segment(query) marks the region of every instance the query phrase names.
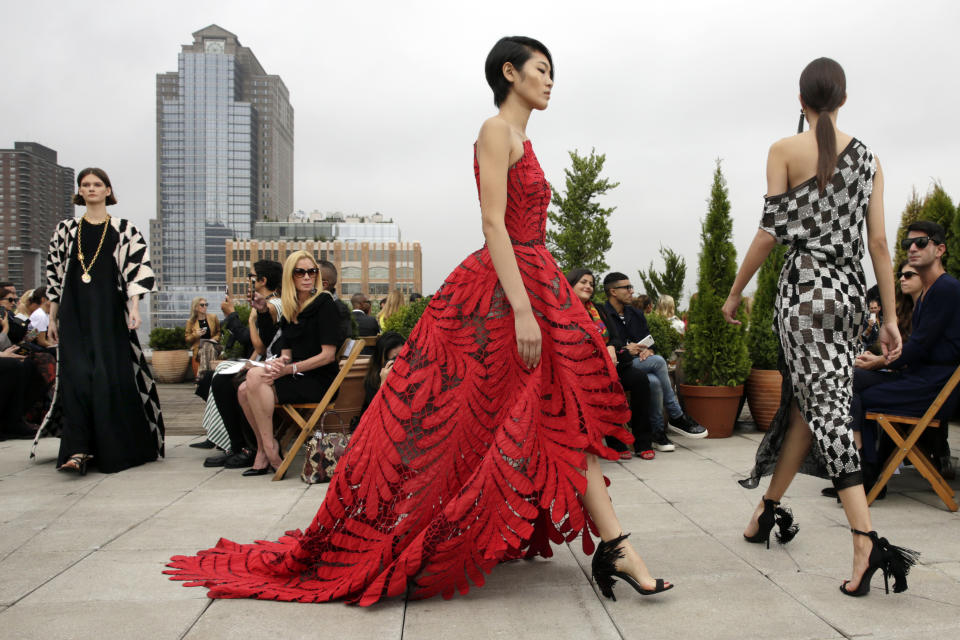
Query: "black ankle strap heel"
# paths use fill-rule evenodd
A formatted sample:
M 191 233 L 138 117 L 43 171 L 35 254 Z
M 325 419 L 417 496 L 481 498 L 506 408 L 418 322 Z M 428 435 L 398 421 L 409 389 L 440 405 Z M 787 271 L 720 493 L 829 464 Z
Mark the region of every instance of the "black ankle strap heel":
M 907 590 L 907 576 L 911 567 L 915 565 L 920 555 L 917 551 L 889 544 L 886 538 L 879 537 L 876 531 L 865 532 L 851 528 L 852 533 L 870 538 L 872 542 L 872 548 L 869 557 L 868 566 L 861 577 L 857 590 L 852 591 L 846 590 L 846 584 L 850 581 L 845 581 L 840 587 L 841 592 L 848 596 L 859 597 L 868 594 L 870 590 L 870 581 L 873 575 L 878 569 L 882 571 L 884 579 L 885 591 L 889 595 L 889 575 L 894 576 L 894 593 L 899 593 Z
M 795 524 L 792 512 L 788 507 L 781 507 L 779 501 L 763 498 L 764 510 L 758 519 L 758 533 L 752 536 L 743 535 L 745 540 L 752 543 L 766 543 L 768 550 L 770 545 L 770 533 L 774 526 L 778 526 L 779 531 L 775 535 L 779 544 L 787 544 L 798 534 L 799 526 Z
M 615 577 L 619 577 L 642 595 L 650 595 L 662 592 L 673 588 L 673 584 L 667 585 L 663 578 L 657 578 L 653 589 L 644 589 L 634 577 L 627 573 L 616 569 L 616 561 L 622 559 L 624 555 L 619 546 L 630 534 L 623 534 L 608 541 L 601 541 L 594 554 L 592 562 L 592 576 L 603 596 L 616 601 L 613 589 Z

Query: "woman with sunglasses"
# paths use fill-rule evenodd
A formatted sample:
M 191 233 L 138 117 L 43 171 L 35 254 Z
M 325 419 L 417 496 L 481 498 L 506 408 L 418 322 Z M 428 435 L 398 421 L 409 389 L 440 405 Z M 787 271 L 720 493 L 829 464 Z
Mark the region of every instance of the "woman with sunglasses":
M 208 312 L 208 304 L 206 299 L 202 297 L 195 297 L 191 305 L 191 313 L 185 327 L 185 339 L 188 347 L 192 347 L 192 367 L 198 378 L 211 369 L 211 363 L 218 357 L 222 350 L 219 340 L 221 333 L 220 324 L 216 315 Z
M 137 228 L 124 219 L 109 216 L 106 208 L 118 202 L 108 176 L 101 168 L 86 168 L 79 172 L 73 203 L 86 207 L 82 216 L 59 222 L 50 241 L 47 264 L 47 296 L 51 302 L 48 337 L 58 344 L 58 366 L 54 400 L 36 438 L 48 430 L 54 431 L 62 417 L 59 470 L 84 474 L 90 461 L 107 474 L 155 460 L 164 453 L 164 428 L 155 385 L 135 332 L 140 325 L 139 299 L 156 288 L 146 241 Z
M 909 264 L 909 260 L 904 258 L 898 267 L 896 276 L 899 284 L 899 292 L 897 296 L 896 314 L 899 328 L 903 342 L 907 341 L 912 330 L 912 316 L 917 302 L 923 291 L 922 281 L 916 268 Z
M 674 586 L 652 576 L 623 531 L 608 494 L 598 458 L 620 459 L 603 441 L 606 435 L 633 442 L 622 426 L 630 417 L 623 390 L 601 336 L 544 244 L 550 189 L 525 131 L 532 111 L 546 109 L 553 84 L 553 61 L 544 44 L 526 37 L 505 37 L 488 54 L 485 69 L 499 112 L 485 121 L 476 141 L 474 163 L 485 244 L 459 264 L 432 298 L 355 431 L 311 526 L 276 541 L 242 546 L 226 541 L 195 556 L 172 558 L 173 578 L 210 587 L 209 597 L 250 597 L 307 602 L 345 600 L 366 606 L 388 597 L 423 598 L 439 594 L 447 598 L 481 584 L 496 564 L 519 557 L 552 556 L 551 545 L 581 537 L 584 549 L 593 555 L 593 575 L 604 595 L 612 598 L 615 576 L 646 596 Z
M 252 367 L 238 390 L 238 398 L 245 415 L 253 429 L 257 442 L 257 450 L 253 466 L 241 475 L 247 476 L 264 475 L 273 472 L 282 462 L 278 444 L 273 434 L 273 414 L 275 404 L 319 402 L 339 371 L 336 359 L 337 350 L 346 337 L 343 333 L 340 314 L 332 295 L 321 286 L 321 270 L 313 256 L 302 249 L 291 254 L 285 261 L 281 287 L 282 317 L 279 324 L 280 335 L 274 347 L 282 354 L 280 358 L 267 361 L 264 367 Z
M 871 576 L 879 569 L 896 577 L 895 591 L 906 590 L 906 573 L 915 558 L 904 550 L 884 544 L 873 529 L 864 489 L 861 462 L 849 425 L 854 361 L 859 352 L 858 333 L 864 309 L 865 284 L 861 261 L 866 243 L 873 263 L 883 309 L 894 309 L 894 286 L 883 221 L 883 177 L 877 158 L 865 144 L 836 127 L 838 110 L 846 102 L 845 75 L 839 63 L 823 57 L 809 63 L 800 76 L 801 119 L 798 134 L 772 144 L 767 163 L 768 191 L 762 221 L 722 309 L 726 321 L 735 323 L 743 289 L 777 242 L 790 246 L 779 281 L 775 324 L 786 367 L 781 407 L 757 452 L 756 467 L 742 485 L 756 488 L 762 475 L 774 474 L 743 535 L 748 542 L 769 543 L 772 528 L 778 524 L 780 543 L 789 542 L 798 532 L 791 513 L 779 502 L 799 470 L 831 478 L 850 524 L 853 553 L 851 577 L 839 587 L 846 596 L 862 596 L 869 592 Z M 893 313 L 878 333 L 884 356 L 892 361 L 900 354 L 901 340 Z M 802 132 L 804 118 L 810 123 L 810 131 Z M 866 222 L 867 239 L 861 235 Z

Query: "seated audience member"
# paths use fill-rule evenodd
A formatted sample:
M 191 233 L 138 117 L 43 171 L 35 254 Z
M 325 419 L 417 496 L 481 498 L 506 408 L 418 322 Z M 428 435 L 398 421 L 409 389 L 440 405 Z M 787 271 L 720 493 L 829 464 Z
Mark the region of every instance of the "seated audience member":
M 423 295 L 417 292 L 412 292 L 409 296 L 409 302 L 412 303 L 423 298 Z
M 917 300 L 922 292 L 922 285 L 919 272 L 905 259 L 897 267 L 896 275 L 899 286 L 896 299 L 897 305 L 896 312 L 899 330 L 902 338 L 902 342 L 906 344 L 912 329 L 912 317 Z
M 862 350 L 871 350 L 877 342 L 879 338 L 879 333 L 883 318 L 878 287 L 874 286 L 869 289 L 866 296 L 867 304 L 867 313 L 864 314 L 860 335 L 860 345 Z
M 396 289 L 390 293 L 381 305 L 380 311 L 377 317 L 381 330 L 385 330 L 386 321 L 404 306 L 404 300 L 402 292 L 398 289 Z
M 650 418 L 654 449 L 667 452 L 675 449 L 666 434 L 663 409 L 666 404 L 670 430 L 685 437 L 699 439 L 707 436 L 707 430 L 682 411 L 670 381 L 666 361 L 651 348 L 644 347 L 638 343 L 650 335 L 645 316 L 636 308 L 630 304 L 633 288 L 626 274 L 612 271 L 605 278 L 603 283 L 607 301 L 603 306 L 609 321 L 608 330 L 624 343 L 623 351 L 631 357 L 631 366 L 648 375 L 650 386 Z
M 25 355 L 16 354 L 17 346 L 0 347 L 0 405 L 3 409 L 0 413 L 0 440 L 13 439 L 33 439 L 37 429 L 25 421 L 24 417 L 28 392 L 28 382 L 30 375 Z M 0 324 L 8 322 L 6 314 L 0 320 Z
M 871 429 L 863 429 L 865 412 L 874 411 L 920 416 L 929 406 L 960 363 L 960 282 L 945 272 L 941 259 L 946 250 L 944 229 L 938 224 L 928 220 L 911 223 L 902 245 L 909 255 L 907 269 L 912 267 L 919 275 L 912 278 L 901 277 L 900 281 L 919 279 L 923 290 L 918 299 L 912 317 L 912 331 L 909 338 L 903 345 L 901 356 L 893 362 L 887 362 L 885 357 L 864 353 L 857 357 L 857 366 L 869 372 L 870 384 L 858 390 L 855 385 L 851 410 L 855 438 L 862 447 L 865 488 L 873 485 L 881 463 L 877 454 L 876 442 L 867 441 Z M 942 471 L 949 470 L 950 452 L 946 437 L 948 429 L 929 429 L 921 439 L 921 448 L 931 456 L 933 464 Z M 956 392 L 945 408 L 949 412 L 957 396 Z M 867 478 L 872 470 L 873 478 Z
M 208 457 L 204 462 L 205 467 L 246 468 L 253 464 L 256 452 L 256 437 L 240 405 L 238 397 L 238 387 L 247 373 L 246 369 L 236 370 L 236 363 L 227 362 L 218 366 L 212 377 L 209 395 L 203 418 L 203 425 L 207 433 L 208 441 L 223 450 L 224 454 Z M 232 305 L 222 304 L 221 308 L 227 316 L 225 323 L 235 327 L 236 333 L 231 330 L 241 344 L 248 345 L 244 356 L 260 362 L 268 357 L 280 355 L 274 340 L 277 334 L 282 307 L 280 299 L 276 294 L 282 279 L 282 266 L 276 261 L 262 260 L 255 263 L 251 278 L 252 289 L 250 298 L 251 312 L 247 327 L 243 327 Z
M 197 297 L 192 300 L 190 316 L 186 323 L 185 330 L 185 336 L 186 344 L 192 348 L 192 364 L 194 373 L 200 376 L 211 368 L 211 362 L 217 358 L 222 349 L 218 342 L 221 333 L 219 321 L 214 313 L 208 313 L 208 304 L 205 298 Z
M 7 318 L 5 334 L 8 342 L 5 348 L 17 344 L 23 339 L 27 332 L 29 315 L 21 319 L 16 313 L 18 306 L 18 300 L 16 295 L 16 291 L 12 283 L 2 282 L 0 285 L 0 316 Z
M 354 329 L 354 321 L 350 310 L 344 302 L 337 296 L 336 289 L 336 285 L 338 281 L 338 273 L 336 267 L 332 262 L 322 259 L 318 261 L 323 289 L 332 295 L 338 314 L 344 339 L 358 335 Z
M 670 322 L 672 328 L 682 335 L 685 333 L 685 323 L 676 314 L 675 302 L 672 296 L 664 294 L 660 296 L 657 306 L 656 313 Z
M 336 282 L 336 272 L 332 265 L 323 269 L 325 282 L 321 282 L 321 268 L 313 256 L 305 251 L 297 251 L 289 256 L 284 265 L 282 285 L 282 314 L 278 344 L 282 357 L 266 362 L 264 366 L 251 368 L 239 389 L 239 401 L 256 437 L 257 449 L 253 467 L 244 472 L 245 476 L 264 475 L 279 466 L 282 460 L 278 443 L 274 436 L 272 415 L 276 404 L 319 402 L 340 370 L 336 358 L 338 349 L 345 339 L 341 314 L 330 290 Z
M 364 388 L 365 394 L 364 401 L 361 411 L 361 415 L 366 411 L 392 367 L 405 342 L 402 335 L 393 331 L 380 334 L 364 380 Z
M 357 324 L 359 332 L 359 336 L 363 337 L 368 336 L 376 336 L 380 331 L 380 326 L 376 318 L 369 315 L 370 303 L 366 296 L 361 293 L 356 293 L 351 297 L 352 313 L 353 317 Z
M 47 330 L 49 326 L 49 320 L 50 302 L 46 295 L 46 288 L 42 286 L 33 290 L 30 297 L 29 301 L 31 312 L 29 318 L 29 328 L 35 330 L 37 333 L 35 341 L 39 346 L 46 348 L 57 346 L 49 340 L 47 336 Z
M 636 369 L 632 365 L 633 357 L 624 350 L 626 343 L 620 334 L 612 334 L 608 328 L 609 320 L 602 309 L 597 308 L 592 301 L 595 288 L 595 278 L 590 270 L 579 268 L 566 273 L 566 278 L 597 328 L 617 369 L 622 385 L 629 394 L 631 417 L 629 428 L 634 437 L 634 449 L 640 457 L 646 460 L 652 460 L 655 456 L 653 449 L 649 415 L 650 385 L 647 374 Z M 624 461 L 633 457 L 625 444 L 614 438 L 607 437 L 607 445 L 619 452 Z
M 645 315 L 654 312 L 654 307 L 652 299 L 649 295 L 641 294 L 631 301 L 632 306 Z

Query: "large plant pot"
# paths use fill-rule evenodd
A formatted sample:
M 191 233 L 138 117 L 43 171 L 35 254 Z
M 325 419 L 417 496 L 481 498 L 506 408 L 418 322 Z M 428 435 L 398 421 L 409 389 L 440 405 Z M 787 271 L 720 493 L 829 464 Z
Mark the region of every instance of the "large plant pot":
M 749 408 L 758 429 L 762 431 L 768 430 L 771 422 L 775 415 L 780 405 L 782 377 L 778 370 L 752 369 L 744 385 Z
M 152 356 L 152 365 L 155 381 L 159 383 L 180 383 L 184 381 L 187 375 L 191 359 L 191 352 L 184 350 L 158 351 L 154 350 Z
M 695 420 L 707 428 L 709 432 L 708 438 L 724 438 L 732 435 L 743 391 L 743 385 L 733 386 L 702 386 L 679 384 L 678 390 L 684 401 L 684 407 L 687 413 Z

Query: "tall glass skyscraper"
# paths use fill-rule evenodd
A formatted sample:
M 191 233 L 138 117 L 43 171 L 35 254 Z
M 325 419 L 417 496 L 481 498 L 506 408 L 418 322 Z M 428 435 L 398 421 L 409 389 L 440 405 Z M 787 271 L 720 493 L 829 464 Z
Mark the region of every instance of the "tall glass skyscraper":
M 151 300 L 153 326 L 173 326 L 185 323 L 193 296 L 207 297 L 212 312 L 224 294 L 226 281 L 225 241 L 249 239 L 254 220 L 285 217 L 293 211 L 293 113 L 287 89 L 278 75 L 267 75 L 250 49 L 242 46 L 235 35 L 213 24 L 193 34 L 194 43 L 182 46 L 177 71 L 157 75 L 157 157 L 158 205 L 159 237 L 151 237 L 152 253 L 160 255 L 158 275 L 162 289 Z

